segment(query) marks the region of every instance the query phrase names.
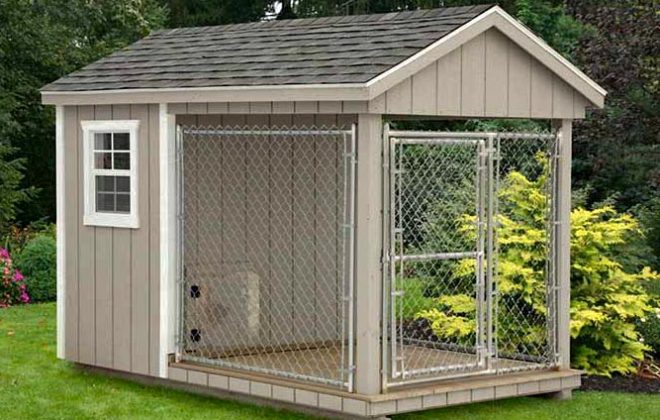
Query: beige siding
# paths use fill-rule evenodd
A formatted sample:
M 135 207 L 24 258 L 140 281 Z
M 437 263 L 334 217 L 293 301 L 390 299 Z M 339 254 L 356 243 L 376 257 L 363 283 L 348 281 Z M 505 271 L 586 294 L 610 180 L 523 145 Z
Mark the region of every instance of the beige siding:
M 66 289 L 66 322 L 65 353 L 68 360 L 142 374 L 156 374 L 158 369 L 159 320 L 158 307 L 159 276 L 158 209 L 158 105 L 105 105 L 95 106 L 65 107 L 64 117 L 65 163 L 65 219 L 67 259 L 65 263 Z M 138 146 L 138 172 L 140 229 L 107 228 L 84 226 L 82 222 L 84 211 L 83 180 L 83 136 L 80 121 L 97 119 L 140 119 Z
M 382 113 L 396 115 L 432 115 L 454 117 L 525 118 L 583 118 L 588 100 L 499 31 L 493 28 L 477 36 L 369 102 L 368 109 L 370 113 Z

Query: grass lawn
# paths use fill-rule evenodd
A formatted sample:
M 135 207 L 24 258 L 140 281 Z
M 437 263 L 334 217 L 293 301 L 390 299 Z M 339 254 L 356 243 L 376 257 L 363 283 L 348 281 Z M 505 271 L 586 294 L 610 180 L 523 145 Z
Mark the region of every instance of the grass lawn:
M 55 359 L 55 304 L 42 304 L 0 309 L 0 418 L 12 419 L 61 418 L 111 418 L 198 419 L 310 418 L 289 412 L 268 409 L 175 391 L 159 387 L 148 387 L 122 380 L 86 373 L 76 369 L 73 364 Z M 400 419 L 522 419 L 526 420 L 557 419 L 657 419 L 660 412 L 660 396 L 654 395 L 589 392 L 575 392 L 573 400 L 560 402 L 534 398 L 519 398 L 436 410 L 396 417 Z

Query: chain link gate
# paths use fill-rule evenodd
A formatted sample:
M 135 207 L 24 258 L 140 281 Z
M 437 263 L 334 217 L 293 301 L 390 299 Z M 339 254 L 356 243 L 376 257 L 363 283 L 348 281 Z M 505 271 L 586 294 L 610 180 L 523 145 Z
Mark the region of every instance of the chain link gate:
M 179 322 L 176 358 L 183 360 L 325 384 L 353 390 L 353 287 L 355 160 L 355 130 L 334 127 L 234 128 L 190 126 L 180 128 L 178 137 L 179 261 Z
M 555 135 L 530 133 L 458 133 L 391 131 L 386 125 L 384 148 L 384 309 L 383 314 L 385 385 L 394 386 L 435 379 L 510 372 L 551 367 L 557 363 L 556 312 L 557 286 L 554 267 L 556 216 L 556 177 L 557 143 Z

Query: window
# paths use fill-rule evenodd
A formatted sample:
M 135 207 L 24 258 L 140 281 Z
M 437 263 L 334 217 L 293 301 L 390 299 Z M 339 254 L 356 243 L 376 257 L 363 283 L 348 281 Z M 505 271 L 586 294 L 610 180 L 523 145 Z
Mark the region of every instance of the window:
M 85 204 L 84 225 L 134 228 L 138 228 L 137 207 L 137 137 L 138 121 L 82 121 L 84 137 L 84 172 Z

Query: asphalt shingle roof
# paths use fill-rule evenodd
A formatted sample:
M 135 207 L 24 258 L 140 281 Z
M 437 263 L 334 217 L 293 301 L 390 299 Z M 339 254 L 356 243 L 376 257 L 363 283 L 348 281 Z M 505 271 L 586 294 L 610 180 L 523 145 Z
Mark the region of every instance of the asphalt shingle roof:
M 60 79 L 44 87 L 41 91 L 74 91 L 163 88 L 311 84 L 364 83 L 387 70 L 490 9 L 490 5 L 473 6 L 352 16 L 260 22 L 207 27 L 185 28 L 158 31 L 131 45 Z

